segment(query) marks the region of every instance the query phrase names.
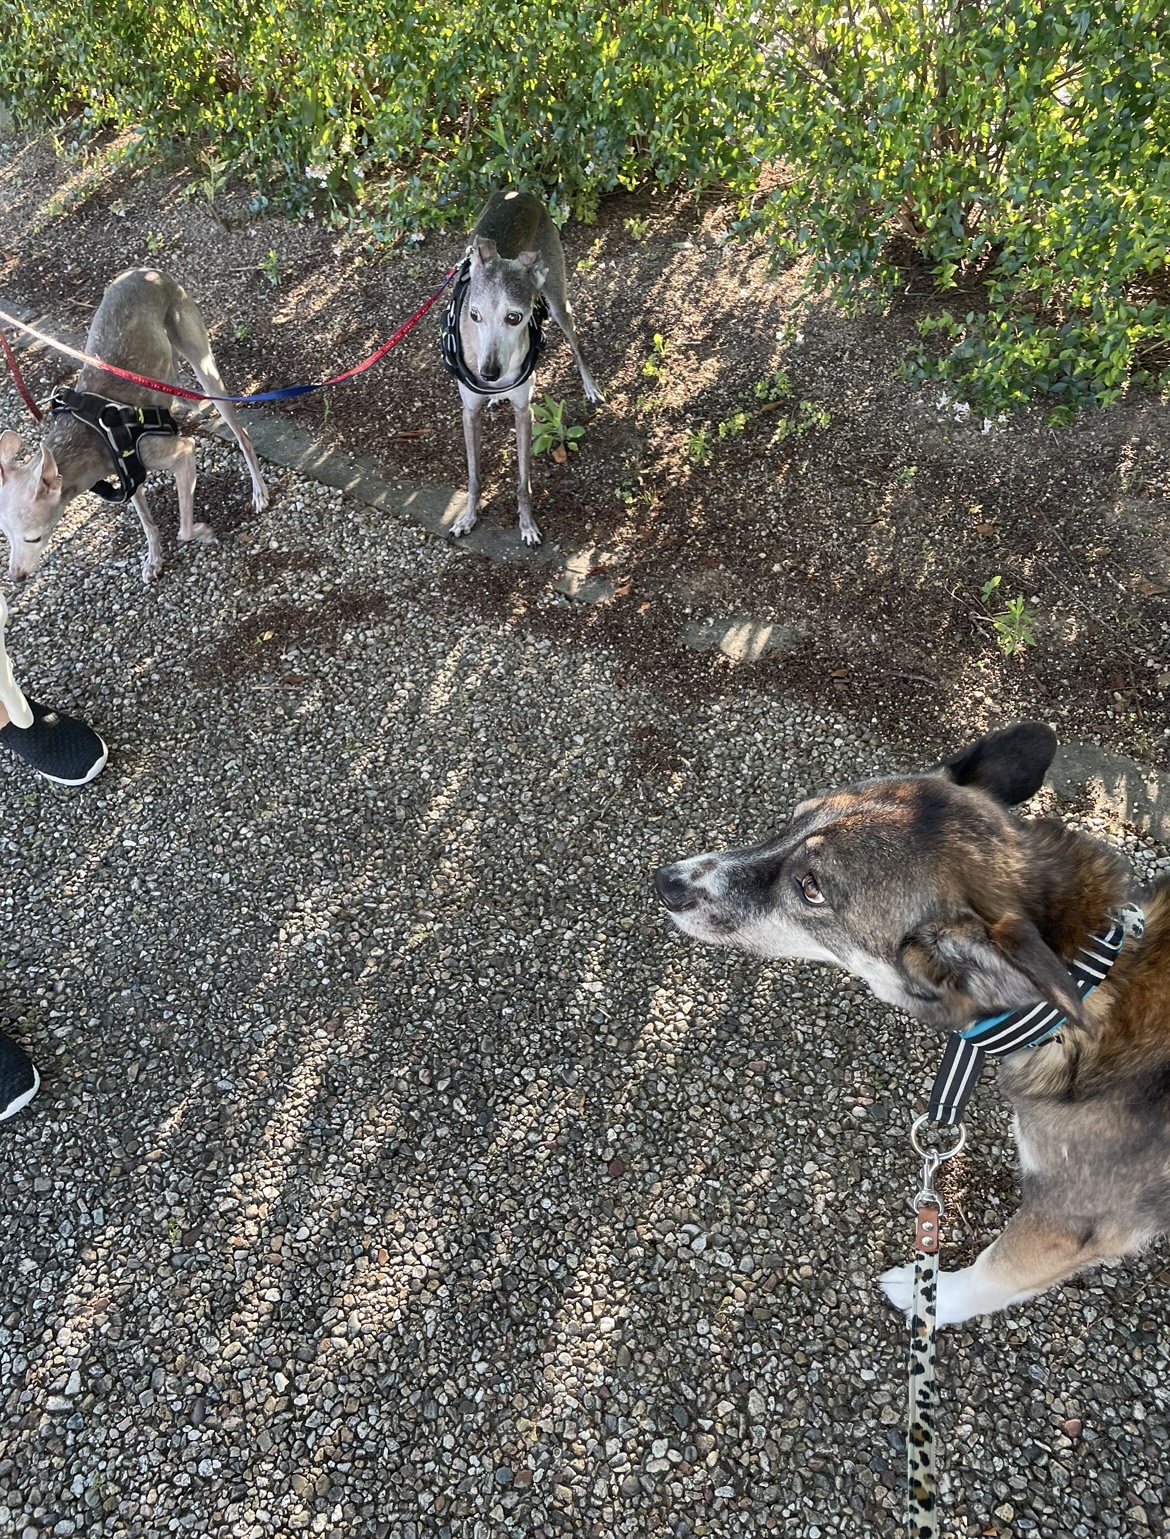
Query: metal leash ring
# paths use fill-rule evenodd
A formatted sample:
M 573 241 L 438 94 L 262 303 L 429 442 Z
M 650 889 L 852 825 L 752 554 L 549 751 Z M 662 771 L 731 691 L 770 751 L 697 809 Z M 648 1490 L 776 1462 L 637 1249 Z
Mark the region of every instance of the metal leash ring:
M 956 1127 L 957 1137 L 956 1141 L 950 1149 L 942 1150 L 924 1148 L 918 1137 L 920 1130 L 934 1119 L 924 1113 L 916 1119 L 911 1129 L 910 1140 L 915 1152 L 926 1160 L 930 1160 L 936 1166 L 957 1155 L 964 1148 L 966 1140 L 966 1131 L 965 1124 L 959 1122 Z

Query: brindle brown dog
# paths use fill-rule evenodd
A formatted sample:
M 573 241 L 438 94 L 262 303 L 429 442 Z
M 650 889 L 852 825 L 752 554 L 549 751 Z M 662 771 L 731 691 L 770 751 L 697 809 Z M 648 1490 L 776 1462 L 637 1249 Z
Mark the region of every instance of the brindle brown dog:
M 864 979 L 876 995 L 933 1026 L 956 1031 L 977 1017 L 1050 1001 L 1068 1017 L 1060 1036 L 1002 1059 L 999 1082 L 1014 1108 L 1022 1177 L 1022 1204 L 1001 1235 L 967 1269 L 939 1275 L 939 1323 L 953 1323 L 1021 1301 L 1097 1261 L 1134 1253 L 1170 1228 L 1170 878 L 1141 893 L 1119 854 L 1051 819 L 1022 822 L 1006 810 L 1038 790 L 1055 752 L 1055 735 L 1044 725 L 1024 723 L 981 739 L 933 771 L 908 777 L 871 780 L 803 802 L 781 833 L 754 847 L 695 856 L 657 871 L 655 889 L 679 928 L 696 939 L 763 955 L 833 961 Z M 1104 982 L 1082 1000 L 1066 966 L 1083 942 L 1106 927 L 1110 910 L 1131 901 L 1145 910 L 1144 936 L 1129 938 Z M 881 1278 L 887 1294 L 901 1308 L 911 1305 L 912 1267 L 898 1267 Z

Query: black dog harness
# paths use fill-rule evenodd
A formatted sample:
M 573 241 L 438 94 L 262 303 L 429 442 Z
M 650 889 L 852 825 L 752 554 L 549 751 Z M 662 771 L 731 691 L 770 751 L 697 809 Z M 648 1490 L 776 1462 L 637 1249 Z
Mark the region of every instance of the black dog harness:
M 507 394 L 529 379 L 533 373 L 545 344 L 544 325 L 549 313 L 544 294 L 538 294 L 532 308 L 528 324 L 529 347 L 520 372 L 516 379 L 504 386 L 493 386 L 483 382 L 469 370 L 462 355 L 459 336 L 460 320 L 470 282 L 470 255 L 463 260 L 444 314 L 440 330 L 441 357 L 444 369 L 460 383 L 475 393 L 484 396 Z
M 49 407 L 54 416 L 64 413 L 71 415 L 99 435 L 112 458 L 118 485 L 104 479 L 89 488 L 106 501 L 127 502 L 148 477 L 139 454 L 139 441 L 146 435 L 177 437 L 181 430 L 168 407 L 138 407 L 110 400 L 99 395 L 58 387 L 50 398 Z

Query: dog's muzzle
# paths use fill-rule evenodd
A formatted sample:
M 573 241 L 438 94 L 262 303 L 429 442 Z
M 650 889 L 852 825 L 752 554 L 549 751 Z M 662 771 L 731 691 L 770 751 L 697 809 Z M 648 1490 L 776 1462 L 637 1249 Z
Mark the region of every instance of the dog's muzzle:
M 682 912 L 696 906 L 697 900 L 692 889 L 676 866 L 665 866 L 658 869 L 654 876 L 654 888 L 659 899 L 668 910 L 674 913 Z

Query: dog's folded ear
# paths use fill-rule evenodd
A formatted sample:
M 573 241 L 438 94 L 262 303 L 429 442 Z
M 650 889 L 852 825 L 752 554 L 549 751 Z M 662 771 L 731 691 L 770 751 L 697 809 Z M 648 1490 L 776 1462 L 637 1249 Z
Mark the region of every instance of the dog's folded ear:
M 6 430 L 0 436 L 0 485 L 4 481 L 15 463 L 23 442 L 18 434 L 10 430 Z
M 1056 736 L 1047 725 L 1035 722 L 1023 722 L 980 738 L 959 753 L 944 761 L 941 767 L 955 783 L 984 790 L 1006 805 L 1014 805 L 1031 797 L 1040 787 L 1055 755 Z
M 482 236 L 477 236 L 472 243 L 470 254 L 472 258 L 473 267 L 477 263 L 486 265 L 496 261 L 498 254 L 498 249 L 495 241 Z
M 1067 967 L 1046 944 L 1032 921 L 1019 914 L 1006 915 L 990 923 L 970 908 L 941 920 L 931 920 L 921 925 L 901 943 L 900 962 L 908 977 L 927 985 L 938 994 L 946 1024 L 956 1027 L 978 1016 L 1013 1009 L 1032 1003 L 1038 995 L 1060 1009 L 1070 1023 L 1090 1032 L 1091 1027 Z
M 534 285 L 538 290 L 543 288 L 548 276 L 548 267 L 540 258 L 536 251 L 526 251 L 519 254 L 516 260 L 521 265 L 530 269 Z
M 1074 984 L 1069 970 L 1044 941 L 1034 923 L 1022 915 L 1009 915 L 989 927 L 989 936 L 1002 955 L 1035 986 L 1041 996 L 1060 1009 L 1070 1023 L 1088 1032 L 1092 1029 L 1083 1007 L 1083 1001 Z

